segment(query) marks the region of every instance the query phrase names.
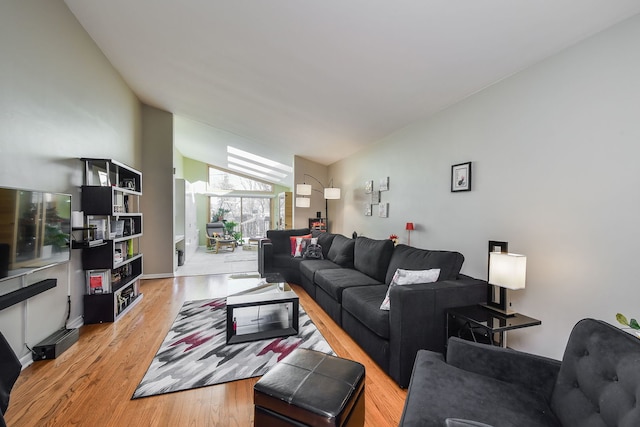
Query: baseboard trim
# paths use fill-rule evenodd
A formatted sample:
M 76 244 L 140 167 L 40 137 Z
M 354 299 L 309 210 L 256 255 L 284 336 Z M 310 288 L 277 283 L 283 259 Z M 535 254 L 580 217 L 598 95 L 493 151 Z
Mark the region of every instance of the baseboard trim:
M 29 353 L 28 353 L 20 358 L 19 360 L 21 364 L 22 365 L 21 370 L 23 370 L 32 364 L 33 364 L 33 357 L 30 351 Z
M 172 278 L 176 277 L 174 273 L 161 273 L 159 274 L 143 274 L 141 277 L 142 280 L 147 279 L 155 279 Z
M 82 316 L 79 316 L 74 319 L 70 320 L 66 325 L 67 329 L 77 329 L 84 325 L 84 321 Z

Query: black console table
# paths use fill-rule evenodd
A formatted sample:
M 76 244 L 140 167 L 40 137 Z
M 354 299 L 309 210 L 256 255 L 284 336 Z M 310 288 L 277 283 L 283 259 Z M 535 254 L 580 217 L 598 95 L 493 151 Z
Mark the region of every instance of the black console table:
M 478 305 L 471 306 L 449 308 L 446 312 L 446 341 L 451 336 L 458 336 L 462 338 L 492 345 L 506 347 L 506 331 L 540 325 L 542 321 L 517 313 L 511 316 L 507 316 Z

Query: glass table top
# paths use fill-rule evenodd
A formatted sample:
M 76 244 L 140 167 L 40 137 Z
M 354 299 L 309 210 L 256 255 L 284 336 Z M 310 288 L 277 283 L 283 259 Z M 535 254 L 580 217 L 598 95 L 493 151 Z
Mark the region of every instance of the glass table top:
M 256 274 L 241 274 L 237 275 L 230 275 L 227 288 L 228 292 L 228 298 L 235 299 L 244 296 L 262 296 L 266 298 L 281 297 L 294 297 L 295 294 L 289 284 L 278 277 L 271 277 L 267 281 L 267 278 L 262 278 Z M 273 281 L 274 278 L 283 281 Z

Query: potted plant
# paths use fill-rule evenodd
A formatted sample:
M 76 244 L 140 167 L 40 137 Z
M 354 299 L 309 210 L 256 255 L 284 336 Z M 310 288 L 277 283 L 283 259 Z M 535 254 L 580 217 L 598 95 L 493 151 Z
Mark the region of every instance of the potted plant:
M 224 218 L 226 214 L 230 212 L 230 210 L 220 207 L 212 216 L 212 222 L 224 222 Z
M 43 244 L 42 254 L 43 258 L 47 258 L 51 256 L 54 248 L 61 248 L 67 246 L 68 242 L 68 235 L 64 233 L 58 228 L 54 226 L 46 224 L 45 227 L 45 234 Z
M 236 222 L 232 221 L 225 221 L 224 225 L 225 229 L 225 234 L 228 235 L 232 235 L 235 230 L 235 228 L 238 224 Z
M 629 320 L 622 314 L 617 312 L 616 316 L 616 320 L 621 324 L 628 327 L 625 329 L 631 329 L 635 331 L 636 335 L 640 336 L 640 325 L 636 319 L 632 318 Z
M 225 221 L 225 234 L 231 237 L 232 238 L 236 241 L 238 245 L 242 245 L 243 241 L 242 234 L 241 232 L 235 230 L 235 229 L 238 225 L 239 224 L 233 221 Z

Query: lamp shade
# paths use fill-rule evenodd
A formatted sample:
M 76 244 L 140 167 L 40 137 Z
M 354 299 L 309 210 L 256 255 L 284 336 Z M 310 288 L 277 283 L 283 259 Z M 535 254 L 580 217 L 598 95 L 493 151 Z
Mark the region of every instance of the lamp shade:
M 414 224 L 411 222 L 407 222 L 406 224 L 406 228 L 404 229 L 411 231 L 415 230 L 414 229 Z
M 327 199 L 340 199 L 341 197 L 341 192 L 340 188 L 337 188 L 332 187 L 328 188 L 324 188 L 324 198 Z
M 296 195 L 299 196 L 311 195 L 312 191 L 312 186 L 308 184 L 297 184 L 296 187 Z
M 296 197 L 295 202 L 295 206 L 297 207 L 306 208 L 310 207 L 310 198 L 302 197 Z
M 526 256 L 518 254 L 491 252 L 489 263 L 489 282 L 490 284 L 514 290 L 525 288 L 526 274 Z

